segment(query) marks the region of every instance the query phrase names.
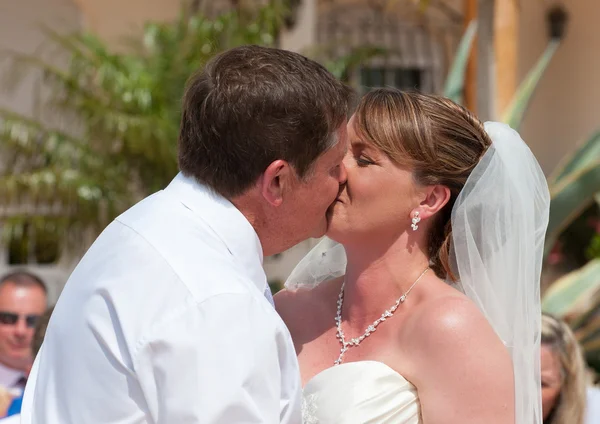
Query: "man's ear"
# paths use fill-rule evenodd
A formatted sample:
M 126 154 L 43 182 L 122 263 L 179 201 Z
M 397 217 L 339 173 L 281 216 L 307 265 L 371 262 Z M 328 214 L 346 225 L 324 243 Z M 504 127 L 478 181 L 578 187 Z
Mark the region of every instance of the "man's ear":
M 283 202 L 284 192 L 290 189 L 295 172 L 287 161 L 281 160 L 276 160 L 269 165 L 264 172 L 259 180 L 261 194 L 266 201 L 273 206 L 279 207 Z
M 425 188 L 425 197 L 421 202 L 415 211 L 419 211 L 419 217 L 424 220 L 430 218 L 442 209 L 447 204 L 451 197 L 450 189 L 448 187 L 441 185 L 437 185 L 433 186 L 429 186 Z

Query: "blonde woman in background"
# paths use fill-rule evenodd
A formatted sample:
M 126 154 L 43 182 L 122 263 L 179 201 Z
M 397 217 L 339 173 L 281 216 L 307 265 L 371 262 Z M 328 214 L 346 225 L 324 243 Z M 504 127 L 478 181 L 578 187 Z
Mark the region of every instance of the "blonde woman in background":
M 542 321 L 541 364 L 542 403 L 544 424 L 583 424 L 586 406 L 586 371 L 582 353 L 574 334 L 566 323 L 548 314 L 543 314 Z

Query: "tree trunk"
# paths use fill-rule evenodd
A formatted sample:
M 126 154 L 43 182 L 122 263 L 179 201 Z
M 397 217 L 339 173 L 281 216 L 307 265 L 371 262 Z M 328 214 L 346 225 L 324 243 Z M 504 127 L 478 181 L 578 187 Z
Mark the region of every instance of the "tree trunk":
M 494 48 L 496 59 L 496 111 L 502 114 L 508 106 L 514 95 L 517 88 L 518 47 L 519 31 L 519 8 L 517 0 L 501 0 L 495 2 L 494 21 Z
M 494 44 L 494 0 L 478 0 L 478 31 L 477 54 L 477 112 L 478 116 L 482 121 L 495 120 L 496 113 L 494 101 L 495 97 L 495 67 Z

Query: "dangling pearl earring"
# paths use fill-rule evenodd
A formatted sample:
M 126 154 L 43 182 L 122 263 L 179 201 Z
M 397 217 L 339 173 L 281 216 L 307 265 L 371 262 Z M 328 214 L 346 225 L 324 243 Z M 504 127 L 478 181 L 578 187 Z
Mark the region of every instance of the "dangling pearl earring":
M 418 225 L 417 225 L 421 220 L 421 218 L 419 216 L 419 212 L 417 211 L 416 210 L 412 219 L 412 223 L 411 226 L 413 231 L 417 231 L 418 227 Z

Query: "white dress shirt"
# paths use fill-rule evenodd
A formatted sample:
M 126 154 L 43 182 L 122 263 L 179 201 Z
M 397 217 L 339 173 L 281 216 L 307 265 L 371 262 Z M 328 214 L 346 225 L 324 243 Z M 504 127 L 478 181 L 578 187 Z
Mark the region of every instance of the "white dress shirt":
M 16 414 L 9 417 L 0 419 L 0 424 L 19 424 L 21 423 L 20 416 L 19 414 Z
M 0 386 L 10 391 L 14 396 L 20 396 L 24 387 L 24 383 L 20 383 L 26 378 L 26 374 L 22 372 L 24 371 L 14 369 L 0 363 Z
M 85 255 L 69 279 L 54 310 L 41 351 L 36 359 L 26 389 L 22 412 L 22 424 L 99 424 L 286 423 L 301 423 L 301 385 L 295 351 L 287 328 L 265 296 L 268 286 L 262 266 L 262 249 L 254 228 L 231 203 L 188 178 L 179 174 L 166 189 L 147 198 L 123 214 L 107 227 Z

